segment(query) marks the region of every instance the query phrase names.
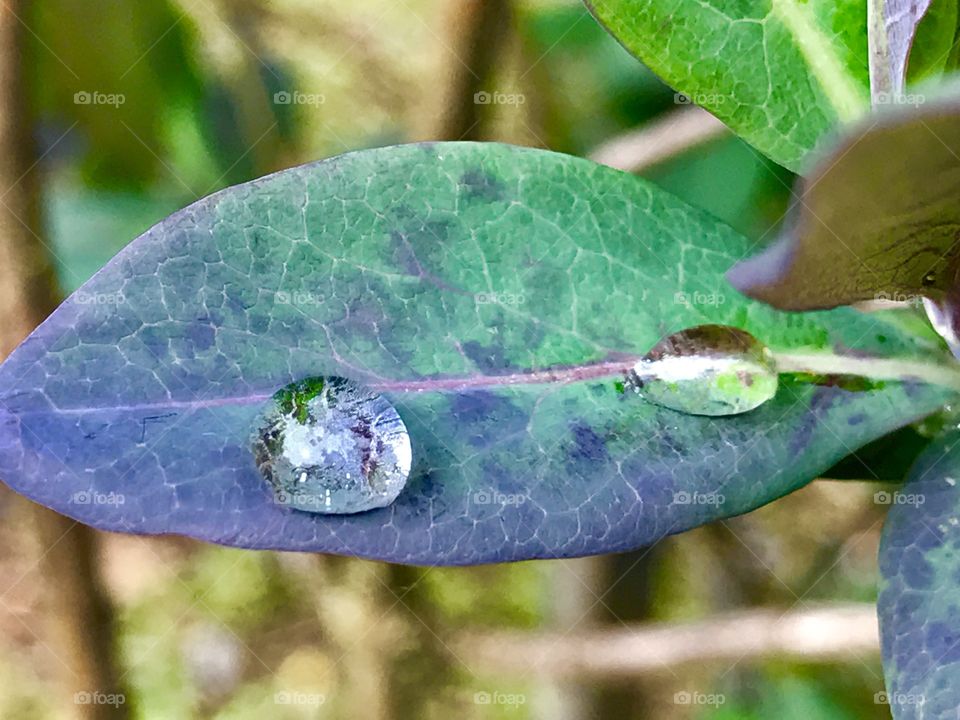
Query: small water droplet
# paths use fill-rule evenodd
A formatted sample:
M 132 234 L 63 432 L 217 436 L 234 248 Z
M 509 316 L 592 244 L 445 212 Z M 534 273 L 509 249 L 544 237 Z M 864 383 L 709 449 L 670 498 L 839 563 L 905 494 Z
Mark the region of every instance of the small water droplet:
M 304 511 L 328 514 L 355 513 L 386 506 L 393 502 L 405 485 L 410 471 L 412 456 L 409 435 L 394 406 L 382 396 L 350 380 L 339 377 L 311 377 L 285 386 L 275 393 L 258 419 L 251 438 L 252 451 L 259 470 L 273 488 L 277 502 Z
M 662 339 L 627 375 L 628 385 L 648 401 L 688 414 L 714 416 L 741 414 L 757 408 L 777 394 L 778 376 L 771 351 L 753 336 L 740 329 L 719 325 L 703 325 L 684 330 Z

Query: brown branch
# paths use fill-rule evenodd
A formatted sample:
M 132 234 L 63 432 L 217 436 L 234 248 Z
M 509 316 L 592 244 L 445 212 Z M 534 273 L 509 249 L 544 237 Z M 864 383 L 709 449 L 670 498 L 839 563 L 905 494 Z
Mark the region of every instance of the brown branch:
M 721 615 L 704 621 L 680 624 L 648 624 L 602 631 L 558 635 L 534 633 L 521 633 L 465 636 L 456 647 L 470 663 L 494 673 L 526 672 L 553 677 L 629 677 L 659 673 L 685 664 L 778 658 L 800 661 L 845 661 L 878 654 L 878 631 L 875 605 L 863 603 L 837 605 L 785 612 L 773 609 L 752 610 Z
M 498 56 L 505 47 L 512 21 L 511 0 L 459 0 L 450 4 L 450 44 L 446 49 L 445 64 L 449 71 L 444 83 L 445 95 L 441 100 L 441 113 L 432 138 L 440 140 L 480 140 L 483 122 L 491 106 L 476 100 L 477 94 L 484 92 L 491 93 L 496 89 L 489 86 L 494 74 Z
M 8 0 L 0 11 L 0 124 L 0 357 L 4 357 L 56 307 L 59 297 L 50 256 L 40 237 L 39 182 L 21 65 L 23 55 L 22 36 L 25 31 L 21 19 L 27 15 L 27 0 Z M 75 716 L 86 718 L 122 718 L 128 715 L 126 703 L 119 706 L 93 700 L 120 693 L 114 658 L 113 611 L 105 595 L 97 566 L 97 537 L 91 529 L 41 507 L 24 503 L 34 514 L 33 521 L 44 553 L 39 561 L 47 587 L 46 599 L 54 616 L 57 654 L 72 671 L 65 680 Z

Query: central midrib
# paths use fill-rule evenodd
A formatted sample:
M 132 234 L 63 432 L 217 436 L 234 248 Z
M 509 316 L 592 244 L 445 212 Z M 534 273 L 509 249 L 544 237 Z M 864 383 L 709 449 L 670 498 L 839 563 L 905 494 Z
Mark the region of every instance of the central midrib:
M 855 119 L 868 108 L 858 86 L 839 58 L 829 37 L 812 20 L 809 7 L 794 0 L 771 0 L 771 11 L 790 33 L 804 59 L 841 121 L 848 122 Z
M 565 384 L 623 376 L 639 361 L 640 357 L 622 357 L 574 366 L 564 366 L 498 375 L 482 375 L 443 377 L 409 380 L 393 380 L 377 379 L 360 381 L 365 386 L 378 392 L 391 393 L 453 392 L 465 390 L 527 385 Z M 273 395 L 273 391 L 267 393 L 253 393 L 245 395 L 215 398 L 197 398 L 190 400 L 168 400 L 146 403 L 123 405 L 33 410 L 10 414 L 17 415 L 46 414 L 81 414 L 99 411 L 132 412 L 151 411 L 164 411 L 172 409 L 197 409 L 236 405 L 245 405 L 263 403 Z

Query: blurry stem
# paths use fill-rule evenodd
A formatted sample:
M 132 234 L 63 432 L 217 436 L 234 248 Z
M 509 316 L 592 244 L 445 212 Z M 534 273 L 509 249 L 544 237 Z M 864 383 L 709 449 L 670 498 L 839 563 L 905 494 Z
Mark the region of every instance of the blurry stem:
M 397 612 L 405 623 L 407 636 L 400 651 L 393 659 L 390 677 L 390 700 L 394 718 L 431 718 L 430 708 L 436 706 L 446 690 L 458 683 L 457 659 L 453 656 L 441 636 L 446 636 L 434 596 L 424 579 L 432 569 L 405 565 L 389 565 L 390 587 L 398 601 Z
M 697 106 L 684 106 L 648 123 L 641 128 L 610 139 L 594 150 L 589 157 L 595 162 L 628 172 L 637 173 L 715 139 L 731 135 L 723 123 L 707 111 Z
M 889 359 L 858 357 L 825 353 L 775 353 L 776 368 L 780 372 L 808 373 L 820 375 L 854 375 L 876 380 L 904 381 L 915 380 L 960 391 L 960 366 L 902 359 Z
M 867 24 L 869 72 L 872 99 L 875 103 L 878 96 L 893 91 L 900 93 L 903 89 L 894 85 L 903 85 L 893 75 L 890 59 L 886 20 L 884 8 L 885 0 L 867 0 Z
M 595 628 L 602 621 L 598 599 L 609 587 L 606 582 L 605 569 L 611 562 L 611 558 L 601 557 L 585 557 L 572 559 L 558 559 L 550 564 L 549 587 L 552 607 L 546 625 L 561 634 L 572 628 Z M 532 708 L 531 717 L 536 718 L 549 718 L 553 720 L 580 720 L 584 718 L 597 717 L 597 699 L 591 696 L 590 685 L 573 680 L 559 683 L 555 677 L 541 680 L 543 691 L 539 706 Z
M 461 0 L 449 4 L 450 11 L 451 42 L 447 51 L 450 56 L 444 64 L 449 68 L 438 124 L 433 129 L 433 140 L 479 140 L 485 115 L 492 105 L 477 101 L 478 93 L 493 93 L 496 89 L 490 86 L 499 55 L 505 46 L 513 18 L 510 0 Z
M 28 14 L 27 0 L 8 0 L 0 11 L 0 110 L 0 309 L 0 356 L 4 357 L 58 305 L 58 294 L 51 258 L 38 234 L 40 227 L 38 172 L 32 172 L 37 161 L 21 68 L 23 27 L 18 18 Z M 55 652 L 72 673 L 68 680 L 75 716 L 92 719 L 128 717 L 128 704 L 114 706 L 102 703 L 76 704 L 74 693 L 120 693 L 114 653 L 113 611 L 105 595 L 97 565 L 97 536 L 93 530 L 39 506 L 30 505 L 43 554 L 39 561 L 47 587 L 45 595 L 58 636 Z
M 605 558 L 603 585 L 596 597 L 599 619 L 605 627 L 599 632 L 609 632 L 627 625 L 646 622 L 652 619 L 657 591 L 657 570 L 663 558 L 663 546 L 653 546 Z M 625 714 L 636 720 L 661 717 L 654 709 L 656 697 L 662 694 L 654 678 L 645 678 L 628 683 L 616 683 L 607 678 L 595 694 L 593 712 L 587 717 L 615 717 Z M 575 630 L 571 627 L 564 630 Z
M 879 652 L 876 607 L 870 603 L 854 603 L 809 608 L 801 610 L 762 609 L 727 613 L 700 622 L 641 624 L 594 631 L 556 634 L 534 633 L 500 633 L 467 636 L 455 646 L 467 661 L 491 672 L 506 674 L 524 672 L 547 677 L 613 679 L 665 673 L 684 665 L 776 658 L 805 662 L 815 661 L 832 662 L 848 660 L 859 665 L 866 654 L 875 655 Z
M 335 663 L 340 677 L 335 702 L 337 716 L 348 717 L 357 712 L 368 720 L 385 720 L 389 717 L 387 671 L 391 657 L 389 650 L 395 639 L 390 629 L 391 623 L 384 601 L 387 569 L 383 564 L 349 557 L 318 555 L 314 558 L 316 575 L 314 582 L 316 587 L 315 604 L 322 631 L 333 645 Z

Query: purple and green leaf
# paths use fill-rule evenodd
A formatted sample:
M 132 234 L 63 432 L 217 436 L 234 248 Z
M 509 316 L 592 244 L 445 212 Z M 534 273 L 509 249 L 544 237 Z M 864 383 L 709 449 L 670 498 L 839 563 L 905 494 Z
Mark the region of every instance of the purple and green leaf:
M 954 44 L 958 19 L 958 0 L 922 0 L 928 7 L 915 29 L 907 58 L 906 79 L 906 86 L 935 79 L 951 68 L 951 56 L 955 51 Z
M 955 431 L 934 443 L 920 458 L 911 471 L 907 482 L 898 493 L 884 495 L 880 500 L 892 504 L 883 532 L 880 552 L 881 586 L 878 607 L 886 682 L 891 710 L 896 720 L 943 720 L 956 717 L 960 700 L 960 531 L 960 436 Z
M 744 237 L 638 178 L 576 158 L 509 146 L 457 143 L 395 147 L 350 154 L 225 190 L 178 212 L 137 239 L 71 297 L 0 366 L 0 476 L 18 492 L 95 527 L 131 533 L 177 533 L 236 546 L 340 553 L 422 564 L 462 564 L 606 553 L 634 548 L 712 520 L 745 512 L 790 492 L 863 444 L 934 410 L 948 398 L 943 390 L 908 382 L 859 391 L 785 381 L 775 399 L 741 417 L 711 418 L 680 414 L 618 391 L 622 369 L 669 333 L 709 322 L 744 328 L 776 351 L 797 347 L 903 358 L 930 353 L 929 344 L 878 318 L 847 309 L 801 315 L 783 313 L 741 297 L 726 286 L 722 273 L 750 247 Z M 351 516 L 320 516 L 278 505 L 256 467 L 248 443 L 261 404 L 283 384 L 316 374 L 344 376 L 378 389 L 396 406 L 410 433 L 414 459 L 409 484 L 391 507 Z

